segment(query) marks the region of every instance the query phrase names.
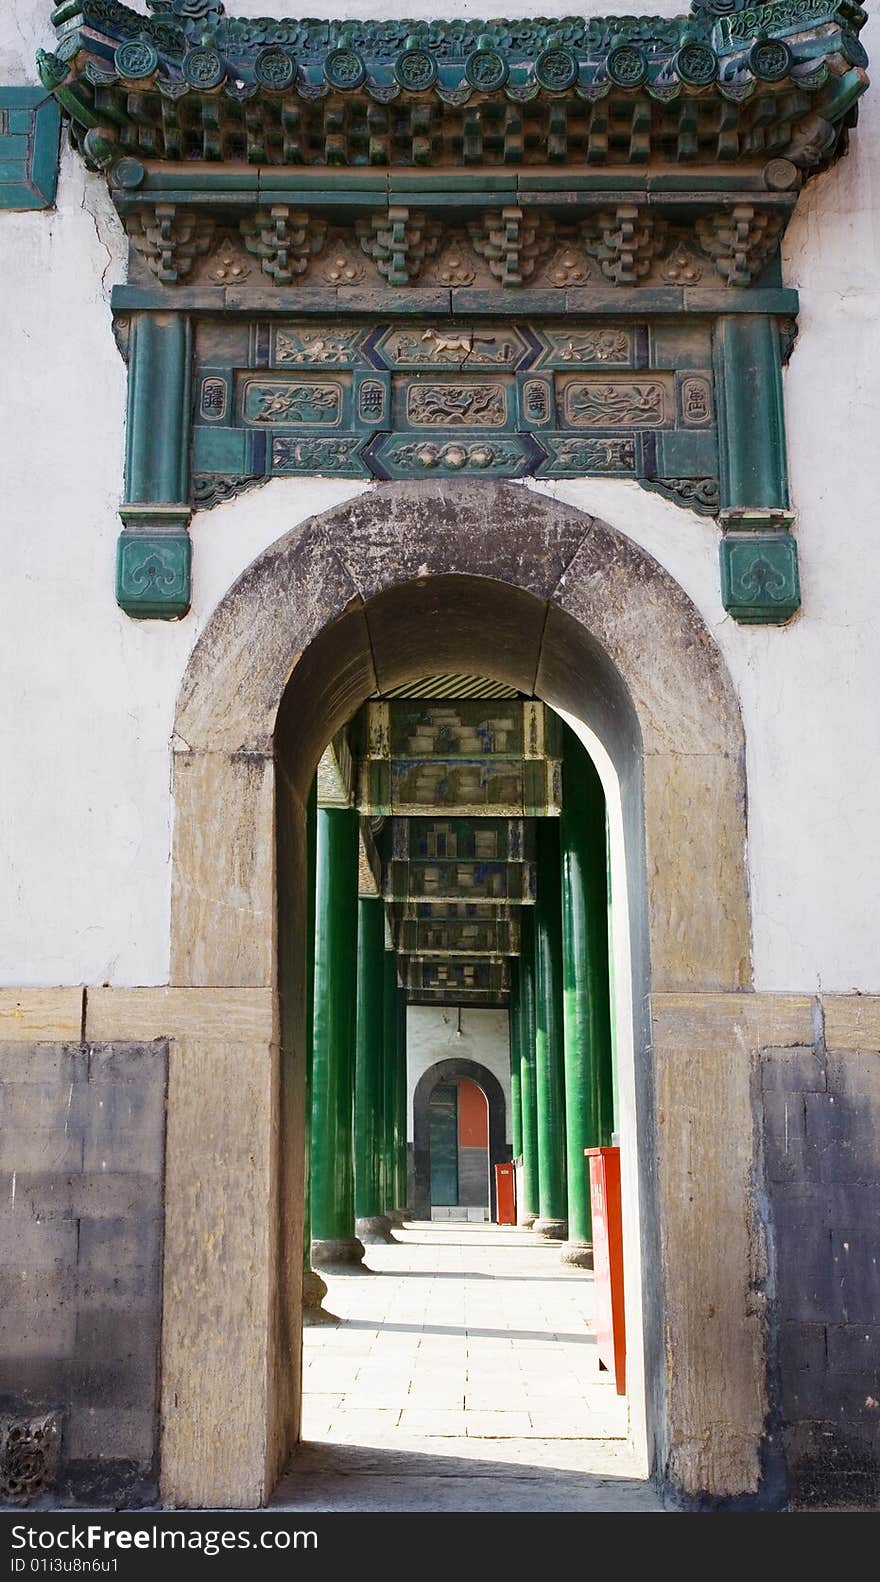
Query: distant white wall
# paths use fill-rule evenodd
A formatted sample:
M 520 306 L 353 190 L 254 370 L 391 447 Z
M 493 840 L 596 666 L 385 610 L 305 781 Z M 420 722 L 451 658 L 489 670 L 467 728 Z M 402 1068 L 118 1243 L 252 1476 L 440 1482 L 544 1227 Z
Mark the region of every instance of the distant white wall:
M 6 376 L 0 390 L 0 442 L 3 451 L 4 615 L 0 673 L 0 984 L 166 983 L 169 972 L 170 860 L 169 743 L 176 695 L 193 643 L 226 589 L 261 550 L 308 516 L 362 492 L 353 481 L 280 480 L 194 520 L 194 610 L 180 623 L 133 623 L 114 604 L 113 581 L 124 440 L 125 372 L 112 338 L 108 292 L 124 276 L 124 239 L 103 182 L 65 151 L 56 212 L 0 215 L 0 344 Z M 620 480 L 531 485 L 605 518 L 660 560 L 691 596 L 722 648 L 742 704 L 747 740 L 749 847 L 756 988 L 767 990 L 880 991 L 880 843 L 877 839 L 875 771 L 880 751 L 875 459 L 880 408 L 880 221 L 880 90 L 875 86 L 863 101 L 848 157 L 809 186 L 786 236 L 785 281 L 801 290 L 801 332 L 785 381 L 792 490 L 797 510 L 804 611 L 788 629 L 738 627 L 720 607 L 716 526 Z M 49 1 L 9 0 L 0 9 L 0 82 L 34 82 L 34 49 L 53 46 Z M 310 0 L 311 14 L 427 16 L 441 9 L 425 0 L 365 0 L 337 7 Z M 565 13 L 564 4 L 506 0 L 507 15 Z M 875 13 L 862 35 L 871 59 L 880 60 L 880 20 Z M 268 0 L 228 0 L 230 12 L 253 16 L 272 9 Z M 665 16 L 686 11 L 685 0 L 646 7 Z M 494 6 L 462 2 L 460 15 L 492 14 Z M 614 8 L 591 0 L 586 15 Z
M 503 1087 L 505 1098 L 505 1141 L 511 1142 L 508 1019 L 506 1010 L 476 1007 L 461 1009 L 461 1037 L 458 1033 L 459 1012 L 453 1007 L 409 1006 L 407 1012 L 407 1141 L 413 1141 L 413 1097 L 416 1085 L 426 1071 L 440 1061 L 455 1058 L 471 1060 L 491 1070 Z

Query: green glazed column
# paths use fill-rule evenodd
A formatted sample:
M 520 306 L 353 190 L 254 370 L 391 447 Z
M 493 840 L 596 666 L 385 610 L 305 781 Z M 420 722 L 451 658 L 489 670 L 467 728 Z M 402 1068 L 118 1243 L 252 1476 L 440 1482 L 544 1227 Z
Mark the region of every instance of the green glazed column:
M 383 1170 L 385 1143 L 383 1075 L 384 1069 L 384 904 L 380 897 L 361 897 L 358 902 L 357 963 L 357 1023 L 355 1101 L 355 1232 L 363 1243 L 384 1243 L 390 1241 L 390 1221 L 383 1212 Z
M 396 1129 L 395 1144 L 396 1188 L 394 1210 L 399 1223 L 407 1218 L 408 1194 L 407 1107 L 407 1005 L 405 988 L 397 987 L 397 1009 L 398 1015 L 396 1057 Z
M 521 1057 L 521 1041 L 519 983 L 519 961 L 514 957 L 510 964 L 510 996 L 508 1012 L 509 1036 L 510 1102 L 510 1123 L 512 1156 L 515 1161 L 522 1157 L 522 1121 L 520 1061 Z
M 322 1305 L 328 1289 L 325 1281 L 311 1266 L 311 1156 L 313 1069 L 315 914 L 317 807 L 317 784 L 313 781 L 306 808 L 306 909 L 305 1032 L 306 1064 L 304 1110 L 303 1276 L 303 1322 L 307 1326 L 336 1321 L 335 1316 L 326 1312 Z
M 800 599 L 796 542 L 789 530 L 794 520 L 789 501 L 781 370 L 781 339 L 776 319 L 766 315 L 734 314 L 718 317 L 712 338 L 718 426 L 720 492 L 719 520 L 724 532 L 720 547 L 723 603 L 737 621 L 749 624 L 785 622 L 799 609 Z
M 580 742 L 567 730 L 565 735 L 563 769 L 564 799 L 560 828 L 561 856 L 566 1144 L 569 1228 L 563 1261 L 587 1268 L 593 1267 L 592 1235 L 588 1173 L 584 1150 L 606 1140 L 600 1133 L 601 1106 L 611 1079 L 611 1042 L 608 964 L 608 920 L 605 799 L 597 772 Z
M 520 1087 L 522 1122 L 522 1153 L 521 1192 L 517 1204 L 517 1224 L 523 1228 L 530 1228 L 537 1218 L 539 1210 L 538 1177 L 538 1138 L 535 999 L 535 944 L 534 907 L 521 906 L 521 952 L 519 963 L 520 1013 L 519 1017 L 520 1045 Z
M 129 341 L 129 369 L 125 473 L 125 500 L 119 512 L 125 526 L 117 545 L 117 602 L 134 618 L 172 619 L 186 614 L 190 601 L 191 543 L 187 529 L 191 513 L 189 501 L 192 336 L 190 320 L 185 313 L 134 314 Z
M 383 1021 L 384 1025 L 383 1048 L 383 1211 L 394 1224 L 397 1217 L 394 1213 L 398 1185 L 396 1155 L 398 1086 L 397 1065 L 398 1026 L 397 983 L 397 965 L 394 950 L 385 949 L 383 964 Z
M 567 1232 L 567 1217 L 562 966 L 560 852 L 558 819 L 537 819 L 537 903 L 535 909 L 535 991 L 539 1215 L 533 1228 L 549 1239 L 564 1240 Z
M 358 815 L 354 810 L 319 808 L 317 818 L 315 962 L 312 1123 L 312 1260 L 318 1267 L 361 1271 L 364 1247 L 355 1234 L 353 1140 L 357 991 L 357 949 Z

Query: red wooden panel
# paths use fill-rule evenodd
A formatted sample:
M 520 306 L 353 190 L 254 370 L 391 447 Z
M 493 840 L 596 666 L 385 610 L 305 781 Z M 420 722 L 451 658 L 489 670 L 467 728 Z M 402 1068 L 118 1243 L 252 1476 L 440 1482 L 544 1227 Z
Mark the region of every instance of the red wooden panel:
M 625 1395 L 626 1355 L 624 1305 L 623 1249 L 620 1176 L 620 1150 L 616 1146 L 584 1150 L 589 1163 L 595 1286 L 595 1326 L 600 1364 L 613 1374 L 618 1395 Z

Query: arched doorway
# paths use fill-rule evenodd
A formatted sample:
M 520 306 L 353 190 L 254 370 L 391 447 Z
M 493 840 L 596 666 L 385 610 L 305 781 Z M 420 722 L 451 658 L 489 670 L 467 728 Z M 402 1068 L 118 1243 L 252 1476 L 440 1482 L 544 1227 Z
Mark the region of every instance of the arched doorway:
M 634 1399 L 641 1404 L 651 1466 L 685 1492 L 725 1496 L 758 1489 L 766 1402 L 766 1348 L 762 1306 L 754 1300 L 756 1213 L 750 1192 L 754 1150 L 748 1067 L 737 1050 L 715 1048 L 698 1015 L 714 998 L 750 988 L 743 745 L 737 701 L 712 638 L 680 587 L 646 554 L 606 525 L 517 485 L 386 485 L 297 529 L 259 557 L 223 600 L 194 652 L 183 686 L 176 724 L 172 974 L 178 985 L 236 985 L 255 990 L 255 1028 L 245 1064 L 218 1032 L 182 1043 L 169 1090 L 163 1349 L 163 1489 L 169 1502 L 251 1504 L 266 1499 L 298 1435 L 298 1404 L 289 1384 L 297 1371 L 301 1251 L 305 800 L 323 744 L 369 695 L 439 667 L 489 674 L 556 707 L 590 747 L 606 791 L 618 901 L 614 961 L 629 1232 L 627 1305 Z M 235 1084 L 239 1102 L 228 1125 L 211 1111 L 219 1084 Z M 230 1392 L 242 1403 L 232 1446 L 227 1425 Z M 651 1011 L 664 1010 L 662 1043 L 652 1039 Z M 695 1208 L 697 1181 L 709 1201 Z
M 424 1072 L 416 1085 L 413 1098 L 412 1212 L 415 1219 L 430 1219 L 432 1203 L 431 1183 L 432 1171 L 430 1119 L 430 1101 L 440 1083 L 463 1078 L 475 1084 L 485 1096 L 488 1109 L 488 1156 L 490 1217 L 494 1218 L 495 1208 L 494 1165 L 504 1161 L 509 1152 L 505 1142 L 505 1096 L 500 1082 L 493 1072 L 479 1063 L 466 1058 L 451 1057 L 437 1062 Z

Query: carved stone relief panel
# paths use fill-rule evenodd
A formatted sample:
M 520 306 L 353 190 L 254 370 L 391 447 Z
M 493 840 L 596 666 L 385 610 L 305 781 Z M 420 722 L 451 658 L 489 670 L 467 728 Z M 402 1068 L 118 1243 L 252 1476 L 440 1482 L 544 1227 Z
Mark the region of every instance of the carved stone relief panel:
M 710 327 L 693 322 L 676 327 L 602 321 L 518 322 L 485 320 L 336 323 L 318 319 L 252 323 L 223 367 L 223 329 L 200 324 L 196 332 L 196 392 L 193 446 L 194 504 L 205 505 L 226 498 L 238 480 L 310 472 L 388 478 L 473 474 L 497 477 L 605 475 L 676 481 L 680 499 L 705 508 L 717 470 Z

